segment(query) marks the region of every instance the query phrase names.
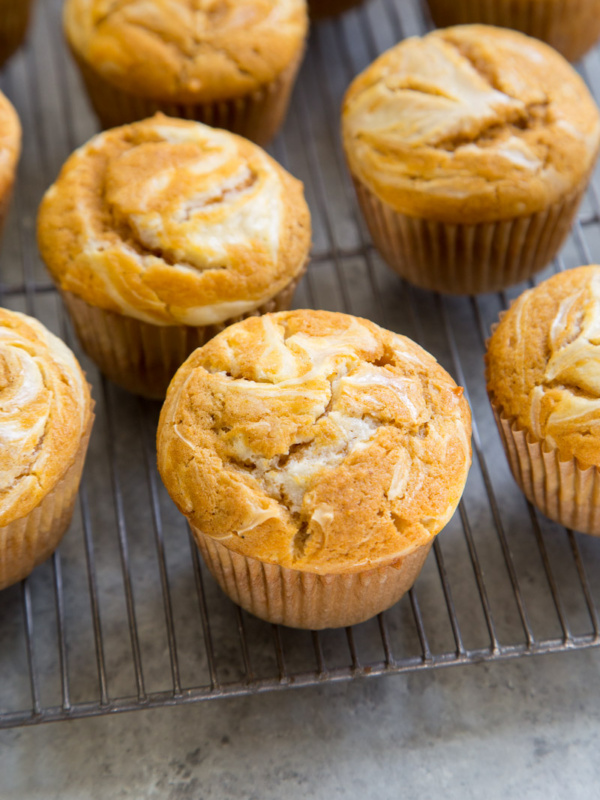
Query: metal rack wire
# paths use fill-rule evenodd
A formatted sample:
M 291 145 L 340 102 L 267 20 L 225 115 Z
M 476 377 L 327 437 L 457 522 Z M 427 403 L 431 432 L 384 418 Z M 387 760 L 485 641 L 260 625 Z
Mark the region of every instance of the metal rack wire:
M 444 298 L 406 286 L 382 264 L 363 227 L 344 167 L 338 136 L 338 111 L 343 91 L 353 76 L 383 50 L 406 35 L 423 31 L 427 23 L 416 0 L 374 0 L 340 20 L 315 27 L 285 130 L 272 149 L 276 157 L 304 181 L 315 224 L 314 258 L 295 303 L 358 313 L 420 341 L 465 386 L 474 411 L 474 464 L 460 509 L 438 541 L 414 590 L 390 611 L 356 628 L 312 634 L 269 626 L 245 614 L 222 595 L 202 565 L 185 523 L 171 504 L 156 474 L 153 442 L 159 405 L 130 396 L 104 381 L 78 349 L 56 294 L 37 256 L 33 232 L 36 208 L 43 192 L 69 153 L 96 131 L 60 34 L 60 0 L 39 0 L 34 31 L 27 48 L 10 62 L 1 79 L 2 88 L 18 107 L 24 127 L 24 152 L 11 216 L 5 232 L 0 263 L 0 304 L 36 315 L 75 348 L 93 384 L 97 417 L 75 520 L 58 553 L 22 584 L 0 593 L 0 728 L 168 705 L 374 676 L 597 646 L 600 642 L 600 548 L 596 540 L 565 530 L 541 517 L 525 500 L 512 481 L 485 396 L 482 357 L 490 325 L 522 286 L 498 296 Z M 590 191 L 562 257 L 546 273 L 593 261 L 600 252 L 600 206 L 597 184 Z M 600 54 L 589 55 L 582 72 L 599 97 Z

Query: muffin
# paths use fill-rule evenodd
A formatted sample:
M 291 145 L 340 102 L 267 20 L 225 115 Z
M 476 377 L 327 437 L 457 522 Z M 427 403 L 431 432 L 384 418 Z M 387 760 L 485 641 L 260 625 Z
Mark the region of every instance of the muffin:
M 28 29 L 33 0 L 0 0 L 0 66 L 5 63 L 12 54 L 20 47 L 24 40 Z
M 312 20 L 319 20 L 330 17 L 339 15 L 350 9 L 355 7 L 363 2 L 363 0 L 308 0 L 309 15 Z
M 515 29 L 546 42 L 557 50 L 570 61 L 577 61 L 600 39 L 600 0 L 427 0 L 433 20 L 438 27 L 468 23 L 482 23 Z
M 189 353 L 232 322 L 247 316 L 288 308 L 296 286 L 305 270 L 310 246 L 310 217 L 301 185 L 262 150 L 241 137 L 194 122 L 176 120 L 159 114 L 151 119 L 112 130 L 93 138 L 68 159 L 54 185 L 46 193 L 38 215 L 38 237 L 41 255 L 59 287 L 82 346 L 108 378 L 132 392 L 155 398 L 164 397 L 170 379 Z
M 16 312 L 0 309 L 0 590 L 21 580 L 54 552 L 70 523 L 93 421 L 93 413 L 89 387 L 78 363 L 69 349 L 36 320 Z
M 197 120 L 215 127 L 228 129 L 261 144 L 267 144 L 277 132 L 284 119 L 294 81 L 302 58 L 308 23 L 306 0 L 204 0 L 200 3 L 187 0 L 125 0 L 110 4 L 102 0 L 67 0 L 64 9 L 64 25 L 67 40 L 80 70 L 92 104 L 104 129 L 143 119 L 159 110 L 171 116 Z
M 530 501 L 548 517 L 568 527 L 593 535 L 600 534 L 600 266 L 586 266 L 558 274 L 521 296 L 503 316 L 488 345 L 487 359 L 487 385 L 490 399 L 515 480 Z
M 410 282 L 425 288 L 459 295 L 499 290 L 526 279 L 552 261 L 566 237 L 589 180 L 600 146 L 600 114 L 584 83 L 562 57 L 542 43 L 515 32 L 483 26 L 460 26 L 405 40 L 381 56 L 351 84 L 344 101 L 342 123 L 344 147 L 362 210 L 375 244 L 388 264 Z
M 21 128 L 18 116 L 14 108 L 5 95 L 0 92 L 0 231 L 2 230 L 9 208 L 21 147 Z
M 157 438 L 159 470 L 168 492 L 189 523 L 209 570 L 232 600 L 263 620 L 300 628 L 316 629 L 354 625 L 390 607 L 414 584 L 435 537 L 453 515 L 463 490 L 471 460 L 470 412 L 461 390 L 429 354 L 405 337 L 384 330 L 369 321 L 342 314 L 303 310 L 268 315 L 234 324 L 190 356 L 172 381 L 160 418 Z

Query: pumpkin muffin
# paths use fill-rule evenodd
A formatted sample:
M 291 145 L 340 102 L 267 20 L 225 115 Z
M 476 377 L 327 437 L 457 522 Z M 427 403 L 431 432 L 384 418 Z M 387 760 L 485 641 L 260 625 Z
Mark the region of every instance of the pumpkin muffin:
M 586 266 L 557 274 L 537 287 L 524 293 L 502 317 L 489 342 L 487 357 L 487 382 L 489 395 L 514 477 L 528 499 L 550 518 L 570 528 L 600 536 L 600 266 Z
M 67 40 L 81 72 L 92 104 L 104 129 L 147 118 L 159 110 L 171 116 L 197 120 L 215 127 L 228 129 L 263 145 L 269 142 L 282 124 L 303 53 L 308 24 L 306 0 L 121 0 L 117 3 L 104 0 L 67 0 L 64 9 L 64 25 Z
M 481 23 L 515 29 L 548 43 L 570 61 L 578 61 L 600 39 L 600 0 L 427 0 L 435 24 L 439 27 L 468 23 Z
M 361 206 L 375 244 L 387 262 L 406 279 L 422 287 L 450 293 L 470 294 L 498 290 L 526 279 L 553 260 L 567 235 L 587 185 L 600 147 L 600 113 L 582 80 L 562 57 L 546 45 L 514 31 L 475 25 L 451 28 L 404 41 L 382 55 L 351 84 L 344 102 L 342 123 L 344 147 Z
M 190 356 L 173 379 L 160 418 L 157 443 L 159 469 L 167 490 L 188 521 L 210 571 L 233 601 L 265 620 L 294 627 L 315 629 L 358 624 L 391 606 L 414 584 L 435 537 L 453 515 L 463 491 L 471 459 L 470 412 L 461 389 L 427 352 L 405 337 L 384 330 L 369 321 L 342 314 L 305 310 L 266 315 L 234 324 Z
M 0 66 L 5 63 L 16 50 L 20 47 L 24 40 L 29 26 L 30 16 L 33 5 L 33 0 L 0 0 Z
M 288 308 L 296 286 L 305 270 L 310 246 L 310 216 L 303 194 L 303 187 L 260 148 L 241 137 L 197 123 L 157 115 L 151 119 L 112 130 L 93 138 L 68 159 L 55 183 L 47 192 L 39 210 L 38 237 L 42 257 L 61 291 L 84 349 L 110 379 L 134 393 L 163 398 L 170 379 L 189 353 L 232 322 L 249 315 Z
M 36 320 L 16 312 L 0 309 L 0 590 L 21 580 L 54 552 L 70 523 L 93 421 L 92 404 L 89 387 L 78 363 L 69 349 Z

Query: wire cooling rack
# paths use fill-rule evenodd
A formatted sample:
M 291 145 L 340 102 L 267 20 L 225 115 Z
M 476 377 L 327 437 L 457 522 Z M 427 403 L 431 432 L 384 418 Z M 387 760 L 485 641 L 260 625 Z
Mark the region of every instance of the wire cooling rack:
M 160 405 L 133 397 L 104 381 L 78 348 L 54 290 L 37 256 L 34 233 L 37 204 L 68 154 L 97 130 L 64 46 L 60 29 L 60 0 L 38 0 L 34 29 L 27 46 L 7 65 L 0 82 L 20 113 L 24 131 L 24 150 L 11 215 L 4 234 L 0 264 L 0 304 L 37 316 L 75 348 L 92 382 L 97 416 L 75 519 L 58 553 L 21 585 L 0 592 L 0 728 L 205 700 L 372 676 L 597 646 L 600 642 L 600 542 L 549 523 L 530 506 L 513 483 L 485 395 L 482 358 L 489 329 L 501 309 L 526 287 L 477 298 L 444 298 L 409 287 L 382 264 L 361 223 L 337 138 L 340 101 L 348 82 L 379 53 L 403 37 L 424 31 L 427 23 L 416 0 L 373 0 L 340 20 L 315 26 L 285 129 L 272 151 L 289 170 L 304 180 L 314 219 L 314 257 L 296 298 L 296 307 L 315 306 L 364 316 L 419 341 L 465 386 L 474 411 L 474 462 L 460 509 L 439 539 L 413 591 L 389 611 L 367 623 L 345 630 L 310 633 L 271 626 L 243 613 L 222 594 L 201 563 L 186 526 L 165 492 L 155 469 L 154 437 Z M 538 279 L 568 267 L 600 260 L 600 207 L 597 189 L 592 186 L 562 257 Z M 581 73 L 600 97 L 600 53 L 589 54 Z

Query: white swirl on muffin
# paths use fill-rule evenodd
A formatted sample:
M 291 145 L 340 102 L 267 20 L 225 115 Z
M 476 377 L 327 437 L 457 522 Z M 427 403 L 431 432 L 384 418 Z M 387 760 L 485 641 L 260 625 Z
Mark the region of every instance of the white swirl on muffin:
M 53 486 L 73 461 L 89 419 L 90 409 L 89 389 L 76 359 L 65 345 L 35 320 L 18 313 L 0 309 L 0 526 L 26 514 Z
M 258 147 L 231 134 L 197 123 L 157 117 L 101 134 L 76 151 L 67 162 L 56 184 L 46 194 L 39 215 L 39 239 L 44 260 L 62 287 L 92 304 L 153 324 L 198 326 L 218 323 L 252 311 L 276 295 L 304 268 L 310 240 L 310 220 L 300 184 Z

